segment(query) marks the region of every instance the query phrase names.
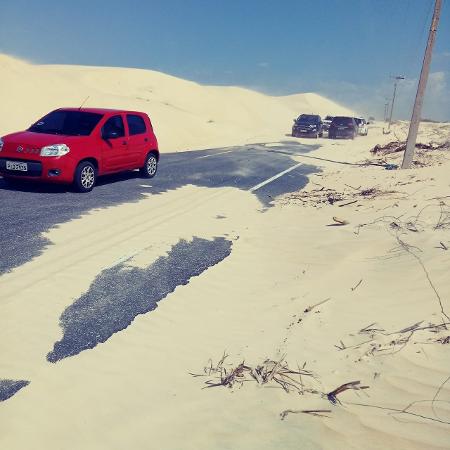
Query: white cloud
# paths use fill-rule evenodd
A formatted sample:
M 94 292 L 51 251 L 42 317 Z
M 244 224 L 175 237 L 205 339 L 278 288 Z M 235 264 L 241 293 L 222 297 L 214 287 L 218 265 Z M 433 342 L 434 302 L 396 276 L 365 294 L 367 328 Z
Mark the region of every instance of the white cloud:
M 441 95 L 446 93 L 447 87 L 446 73 L 442 71 L 438 72 L 430 73 L 429 76 L 427 90 L 433 95 Z

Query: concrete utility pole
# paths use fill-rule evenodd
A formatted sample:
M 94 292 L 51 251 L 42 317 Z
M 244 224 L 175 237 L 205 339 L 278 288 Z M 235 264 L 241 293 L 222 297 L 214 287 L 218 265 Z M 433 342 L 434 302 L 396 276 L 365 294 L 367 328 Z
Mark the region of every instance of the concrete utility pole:
M 388 118 L 389 105 L 389 101 L 386 100 L 388 100 L 387 98 L 384 100 L 388 101 L 385 103 L 384 110 L 384 122 L 387 122 Z
M 424 96 L 427 83 L 433 48 L 440 16 L 442 0 L 436 0 L 435 3 L 433 18 L 431 24 L 421 72 L 416 96 L 408 135 L 407 143 L 401 168 L 403 169 L 410 168 L 413 160 L 416 142 Z
M 395 99 L 396 95 L 397 85 L 399 80 L 403 80 L 406 79 L 402 76 L 397 76 L 393 77 L 394 79 L 394 85 L 393 98 L 392 100 L 390 113 L 388 127 L 388 134 L 390 131 L 390 129 L 392 121 L 393 112 Z

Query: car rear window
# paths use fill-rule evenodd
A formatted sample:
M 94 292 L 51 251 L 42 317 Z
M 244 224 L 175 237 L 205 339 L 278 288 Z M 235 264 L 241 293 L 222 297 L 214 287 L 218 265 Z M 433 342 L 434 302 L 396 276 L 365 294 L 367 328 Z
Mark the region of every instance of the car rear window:
M 346 126 L 353 125 L 353 119 L 348 117 L 335 117 L 333 120 L 333 124 L 341 126 Z
M 129 129 L 129 134 L 132 135 L 142 134 L 146 132 L 146 127 L 144 119 L 140 116 L 139 115 L 135 115 L 129 114 L 131 115 L 127 115 L 127 121 Z
M 317 123 L 319 120 L 318 116 L 314 115 L 312 115 L 302 114 L 297 120 L 298 122 L 309 123 Z
M 72 111 L 58 110 L 50 113 L 31 126 L 28 131 L 39 133 L 81 136 L 87 136 L 91 134 L 93 130 L 102 118 L 102 114 L 79 111 Z

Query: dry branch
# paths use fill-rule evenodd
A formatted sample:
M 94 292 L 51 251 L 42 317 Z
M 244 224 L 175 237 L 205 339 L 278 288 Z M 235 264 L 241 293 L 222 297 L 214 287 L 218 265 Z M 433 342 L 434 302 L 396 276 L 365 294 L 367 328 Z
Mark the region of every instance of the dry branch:
M 289 410 L 285 410 L 280 413 L 281 420 L 284 420 L 287 416 L 289 414 L 297 414 L 302 413 L 312 415 L 318 417 L 329 417 L 327 418 L 331 417 L 325 414 L 327 413 L 331 413 L 333 411 L 325 409 L 309 410 L 293 410 L 287 409 Z
M 370 387 L 368 386 L 362 386 L 360 385 L 361 381 L 352 381 L 354 382 L 349 382 L 342 385 L 327 394 L 326 394 L 329 401 L 334 404 L 340 403 L 339 399 L 338 401 L 337 395 L 347 390 L 360 390 L 367 389 Z

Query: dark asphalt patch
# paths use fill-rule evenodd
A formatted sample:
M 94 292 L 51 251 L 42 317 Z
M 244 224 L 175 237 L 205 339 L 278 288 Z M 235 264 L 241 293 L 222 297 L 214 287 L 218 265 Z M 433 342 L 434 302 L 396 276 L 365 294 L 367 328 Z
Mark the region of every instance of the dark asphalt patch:
M 201 274 L 230 255 L 232 242 L 221 237 L 210 240 L 195 237 L 191 242 L 182 240 L 172 247 L 168 255 L 159 258 L 146 269 L 130 267 L 123 263 L 103 271 L 91 285 L 88 291 L 64 311 L 60 319 L 60 324 L 63 330 L 63 339 L 54 344 L 54 349 L 47 356 L 47 360 L 54 363 L 64 358 L 78 354 L 84 350 L 93 348 L 98 344 L 104 342 L 115 333 L 128 327 L 137 315 L 146 313 L 155 309 L 158 302 L 174 291 L 177 286 L 188 284 L 190 279 Z
M 307 145 L 297 142 L 287 141 L 282 143 L 284 147 L 275 147 L 286 154 L 267 151 L 272 149 L 262 144 L 256 144 L 240 147 L 223 148 L 198 151 L 162 154 L 157 176 L 150 180 L 140 178 L 139 172 L 125 172 L 115 175 L 101 177 L 93 191 L 87 194 L 72 193 L 70 186 L 47 185 L 36 183 L 23 183 L 10 185 L 0 177 L 0 206 L 2 214 L 2 228 L 4 232 L 0 241 L 0 274 L 7 272 L 38 256 L 50 242 L 41 234 L 57 224 L 61 224 L 77 218 L 91 210 L 139 201 L 149 194 L 160 194 L 189 185 L 211 188 L 234 187 L 245 191 L 297 163 L 291 157 L 309 152 L 321 146 L 316 142 Z M 282 177 L 253 193 L 265 207 L 270 207 L 274 198 L 279 195 L 296 191 L 305 186 L 308 181 L 307 175 L 319 171 L 315 166 L 303 165 L 294 171 L 295 177 Z M 140 185 L 144 183 L 151 185 L 151 189 L 143 189 Z M 199 158 L 207 155 L 214 155 L 209 158 Z M 231 153 L 219 154 L 231 149 Z
M 4 401 L 8 399 L 14 395 L 20 390 L 29 384 L 30 382 L 26 380 L 18 380 L 0 379 L 0 401 Z

